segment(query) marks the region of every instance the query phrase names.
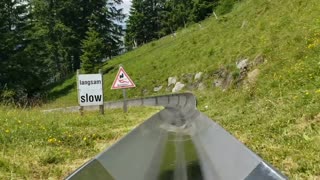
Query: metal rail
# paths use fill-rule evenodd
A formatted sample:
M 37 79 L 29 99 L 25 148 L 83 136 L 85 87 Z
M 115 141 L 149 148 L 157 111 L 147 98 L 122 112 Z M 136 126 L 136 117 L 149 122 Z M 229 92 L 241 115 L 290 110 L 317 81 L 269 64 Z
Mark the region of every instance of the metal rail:
M 113 145 L 79 168 L 65 179 L 71 180 L 93 179 L 98 180 L 102 179 L 119 180 L 149 180 L 164 179 L 185 180 L 189 179 L 196 180 L 210 180 L 214 179 L 221 180 L 256 180 L 260 179 L 269 180 L 278 180 L 287 179 L 286 177 L 258 156 L 211 119 L 196 109 L 196 99 L 193 94 L 188 93 L 170 95 L 128 100 L 128 106 L 162 106 L 165 108 L 141 124 Z M 123 105 L 120 101 L 116 102 L 105 103 L 105 108 L 119 108 Z

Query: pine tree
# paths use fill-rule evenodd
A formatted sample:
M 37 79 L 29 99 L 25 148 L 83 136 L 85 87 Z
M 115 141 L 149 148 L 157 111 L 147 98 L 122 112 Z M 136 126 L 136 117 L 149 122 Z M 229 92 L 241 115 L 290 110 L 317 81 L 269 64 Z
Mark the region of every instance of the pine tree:
M 126 39 L 126 45 L 128 49 L 132 49 L 132 46 L 136 45 L 140 45 L 159 38 L 163 35 L 160 32 L 162 27 L 161 26 L 161 14 L 164 8 L 165 0 L 132 0 L 132 6 L 130 10 L 130 16 L 127 22 L 127 27 L 125 41 Z
M 103 40 L 97 31 L 92 28 L 88 28 L 90 29 L 86 32 L 87 36 L 82 42 L 82 48 L 81 48 L 83 53 L 81 57 L 82 66 L 82 70 L 86 73 L 93 73 L 95 69 L 94 69 L 96 65 L 99 65 L 102 61 L 104 57 L 104 53 L 105 45 L 103 42 Z
M 30 40 L 28 38 L 27 32 L 30 27 L 29 22 L 29 6 L 28 2 L 21 2 L 6 0 L 0 4 L 0 68 L 0 94 L 8 94 L 2 91 L 11 91 L 12 98 L 18 98 L 18 96 L 24 96 L 35 91 L 42 84 L 42 80 L 36 84 L 32 85 L 33 81 L 38 78 L 38 69 L 35 62 L 28 58 L 28 55 L 26 50 L 30 44 Z

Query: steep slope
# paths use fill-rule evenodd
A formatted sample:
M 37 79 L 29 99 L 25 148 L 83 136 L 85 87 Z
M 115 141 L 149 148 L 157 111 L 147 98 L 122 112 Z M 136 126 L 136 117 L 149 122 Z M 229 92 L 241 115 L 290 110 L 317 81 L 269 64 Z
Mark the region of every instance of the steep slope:
M 145 45 L 131 52 L 127 53 L 112 60 L 102 67 L 105 73 L 105 101 L 121 99 L 123 93 L 119 90 L 110 90 L 111 85 L 118 68 L 119 63 L 123 65 L 130 76 L 135 81 L 137 88 L 128 90 L 129 97 L 147 96 L 156 94 L 168 94 L 166 90 L 168 77 L 177 76 L 179 80 L 184 82 L 193 81 L 188 77 L 190 73 L 204 72 L 202 81 L 206 87 L 205 90 L 192 90 L 198 97 L 199 109 L 215 120 L 264 158 L 280 169 L 291 178 L 298 179 L 304 178 L 315 179 L 320 178 L 320 49 L 320 5 L 317 0 L 304 1 L 300 0 L 280 1 L 258 0 L 247 0 L 235 5 L 231 13 L 221 17 L 217 20 L 213 17 L 208 19 L 203 22 L 181 30 L 174 36 L 168 36 Z M 77 104 L 76 98 L 75 77 L 73 77 L 51 90 L 50 98 L 55 99 L 47 107 L 67 106 Z M 252 65 L 244 70 L 237 69 L 236 62 L 246 58 Z M 225 90 L 213 86 L 219 80 L 226 81 L 230 77 Z M 160 85 L 164 87 L 158 92 L 153 92 L 153 88 Z

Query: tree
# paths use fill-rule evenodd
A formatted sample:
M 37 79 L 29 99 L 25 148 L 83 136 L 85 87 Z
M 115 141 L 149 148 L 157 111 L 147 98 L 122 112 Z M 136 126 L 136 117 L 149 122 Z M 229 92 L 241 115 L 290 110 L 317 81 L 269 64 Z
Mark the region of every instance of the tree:
M 82 66 L 82 70 L 86 73 L 92 73 L 94 70 L 95 66 L 100 64 L 102 61 L 104 57 L 104 50 L 106 46 L 105 45 L 103 42 L 103 38 L 100 37 L 99 33 L 92 28 L 89 28 L 89 29 L 86 34 L 87 34 L 87 38 L 82 41 L 82 51 L 83 53 L 81 57 Z
M 89 2 L 82 0 L 66 0 L 62 1 L 48 0 L 33 0 L 33 4 L 34 8 L 33 12 L 34 22 L 36 25 L 35 34 L 41 34 L 44 41 L 46 53 L 43 57 L 49 62 L 52 70 L 52 75 L 55 81 L 62 79 L 71 73 L 80 68 L 80 57 L 83 52 L 81 51 L 82 41 L 88 36 L 86 34 L 90 27 L 94 28 L 96 32 L 98 32 L 103 40 L 104 46 L 103 51 L 104 56 L 110 58 L 113 56 L 118 55 L 121 50 L 121 43 L 122 27 L 114 21 L 121 21 L 124 17 L 121 11 L 114 8 L 115 4 L 121 1 L 93 0 Z
M 189 24 L 201 21 L 212 14 L 214 8 L 217 4 L 218 0 L 132 0 L 132 6 L 130 10 L 130 16 L 127 22 L 127 26 L 125 40 L 126 47 L 130 50 L 134 45 L 138 45 L 138 46 L 174 32 L 180 28 L 185 27 Z
M 28 51 L 30 44 L 30 39 L 27 31 L 31 28 L 30 21 L 30 13 L 29 15 L 30 7 L 28 1 L 16 1 L 6 0 L 0 4 L 0 42 L 1 40 L 0 49 L 0 93 L 3 100 L 3 94 L 11 94 L 9 98 L 20 99 L 21 101 L 21 96 L 27 96 L 37 91 L 43 82 L 41 78 L 42 73 L 37 60 L 34 60 L 30 58 Z
M 126 45 L 128 49 L 132 48 L 133 44 L 141 45 L 150 41 L 157 39 L 161 37 L 160 31 L 162 27 L 161 26 L 161 12 L 163 11 L 165 0 L 132 0 L 132 6 L 130 10 L 130 16 L 127 22 L 126 38 Z
M 123 32 L 121 27 L 118 23 L 124 18 L 121 11 L 114 8 L 115 4 L 120 3 L 122 0 L 90 0 L 89 2 L 85 0 L 66 0 L 62 1 L 52 0 L 4 0 L 0 4 L 0 99 L 3 94 L 18 99 L 22 96 L 29 98 L 37 94 L 43 90 L 46 85 L 60 80 L 73 73 L 76 69 L 80 68 L 80 58 L 81 56 L 85 65 L 88 60 L 94 59 L 94 64 L 100 63 L 102 59 L 112 57 L 119 54 L 122 45 L 121 36 Z

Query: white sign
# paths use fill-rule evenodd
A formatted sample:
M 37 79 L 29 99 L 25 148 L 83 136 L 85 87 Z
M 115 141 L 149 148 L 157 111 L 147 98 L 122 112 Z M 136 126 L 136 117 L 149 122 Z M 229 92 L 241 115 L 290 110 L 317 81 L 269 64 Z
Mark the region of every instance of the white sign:
M 134 83 L 128 75 L 123 68 L 124 67 L 120 67 L 118 72 L 116 76 L 112 86 L 111 89 L 118 89 L 131 88 L 136 87 Z
M 80 74 L 82 75 L 78 75 L 78 101 L 80 106 L 103 105 L 103 86 L 102 75 L 100 74 Z

